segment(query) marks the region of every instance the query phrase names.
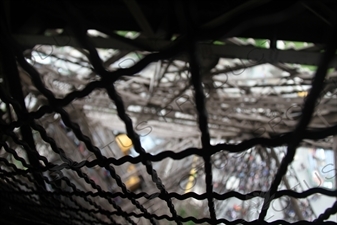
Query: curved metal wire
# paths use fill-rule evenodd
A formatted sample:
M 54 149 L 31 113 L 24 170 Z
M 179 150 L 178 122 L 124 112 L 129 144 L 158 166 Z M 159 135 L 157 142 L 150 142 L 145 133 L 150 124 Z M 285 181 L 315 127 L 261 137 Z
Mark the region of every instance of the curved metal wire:
M 337 48 L 337 30 L 328 44 L 325 53 L 312 84 L 312 88 L 307 98 L 303 109 L 302 118 L 294 131 L 271 138 L 255 138 L 236 144 L 223 144 L 211 145 L 205 103 L 205 97 L 196 55 L 199 53 L 195 47 L 196 39 L 187 36 L 183 36 L 177 40 L 167 49 L 146 56 L 135 65 L 127 69 L 121 69 L 111 72 L 105 70 L 96 50 L 86 35 L 86 29 L 72 26 L 73 32 L 83 47 L 89 51 L 89 59 L 96 73 L 101 76 L 101 80 L 90 82 L 83 90 L 71 92 L 62 99 L 57 99 L 53 93 L 45 87 L 37 70 L 26 61 L 19 46 L 5 31 L 3 36 L 11 46 L 16 55 L 18 63 L 29 75 L 36 88 L 48 99 L 49 105 L 44 105 L 34 112 L 26 113 L 15 100 L 0 90 L 0 99 L 7 104 L 15 108 L 17 113 L 21 112 L 20 119 L 6 124 L 0 122 L 1 136 L 10 137 L 14 142 L 33 154 L 37 159 L 44 163 L 44 167 L 36 168 L 32 166 L 4 141 L 0 140 L 0 145 L 27 169 L 22 171 L 2 157 L 0 162 L 4 163 L 12 171 L 0 170 L 0 177 L 14 187 L 25 187 L 28 191 L 19 189 L 5 192 L 9 195 L 19 196 L 24 195 L 35 201 L 34 195 L 46 196 L 49 201 L 55 200 L 56 194 L 69 198 L 78 208 L 69 207 L 60 201 L 61 206 L 51 203 L 50 207 L 63 211 L 76 211 L 81 212 L 75 217 L 67 213 L 67 219 L 89 223 L 108 224 L 107 222 L 100 220 L 97 214 L 105 215 L 112 224 L 118 224 L 113 216 L 119 216 L 131 224 L 137 224 L 130 217 L 147 218 L 151 224 L 156 225 L 156 221 L 165 219 L 179 224 L 190 221 L 195 223 L 256 224 L 290 224 L 283 220 L 274 221 L 269 223 L 264 220 L 272 200 L 287 196 L 298 198 L 304 198 L 317 193 L 332 197 L 337 196 L 337 190 L 332 191 L 321 188 L 312 188 L 301 193 L 289 190 L 277 191 L 283 177 L 286 173 L 288 165 L 292 162 L 298 145 L 302 139 L 318 140 L 336 134 L 337 125 L 317 130 L 306 130 L 307 126 L 310 121 L 317 99 L 323 87 L 325 76 L 329 63 L 334 55 Z M 143 69 L 152 62 L 164 59 L 168 59 L 180 53 L 188 53 L 190 60 L 191 83 L 193 83 L 199 128 L 202 134 L 202 148 L 190 148 L 179 152 L 173 151 L 164 151 L 156 155 L 152 155 L 146 152 L 142 146 L 138 135 L 134 130 L 131 118 L 126 114 L 123 102 L 114 87 L 114 82 L 124 76 L 130 76 Z M 268 191 L 255 191 L 245 194 L 233 191 L 221 194 L 213 192 L 211 155 L 221 151 L 236 153 L 246 151 L 256 145 L 272 147 L 287 145 L 288 150 L 274 179 Z M 117 108 L 118 115 L 125 125 L 127 133 L 132 140 L 136 150 L 140 155 L 136 157 L 125 156 L 118 159 L 105 157 L 89 138 L 83 134 L 80 125 L 72 121 L 64 108 L 76 98 L 83 98 L 96 89 L 104 89 L 115 104 Z M 167 158 L 176 159 L 183 159 L 192 155 L 197 155 L 204 158 L 206 193 L 200 194 L 190 192 L 185 194 L 169 193 L 166 189 L 156 171 L 153 167 L 152 162 L 159 162 Z M 66 126 L 73 131 L 78 139 L 84 143 L 89 151 L 95 154 L 96 159 L 89 161 L 74 162 L 65 153 L 63 149 L 59 147 L 54 139 L 48 136 L 43 126 L 37 125 L 35 120 L 52 113 L 59 113 Z M 214 200 L 225 200 L 232 197 L 245 201 L 262 195 L 265 200 L 258 220 L 248 222 L 242 219 L 231 221 L 222 218 L 218 219 L 214 207 Z M 42 176 L 44 182 L 51 185 L 55 188 L 54 192 L 45 192 L 37 191 L 15 177 L 22 176 L 35 183 L 29 174 L 39 173 L 56 170 L 70 169 L 76 173 L 97 192 L 79 190 L 73 182 L 67 177 L 60 177 L 61 181 L 66 183 L 73 191 L 64 191 L 45 176 Z M 128 162 L 134 164 L 142 162 L 159 192 L 151 194 L 144 192 L 134 193 L 127 189 L 125 184 L 112 165 L 122 165 Z M 23 125 L 28 125 L 33 129 L 38 131 L 43 141 L 49 144 L 52 150 L 64 161 L 58 165 L 49 162 L 47 158 L 32 150 L 26 142 L 17 137 L 13 130 Z M 185 200 L 190 198 L 201 200 L 207 200 L 210 214 L 210 218 L 183 217 L 178 215 L 174 205 L 172 199 Z M 81 168 L 86 167 L 91 168 L 95 166 L 105 167 L 122 191 L 113 193 L 105 191 L 84 173 Z M 158 198 L 165 201 L 172 215 L 165 215 L 159 216 L 149 212 L 137 199 L 142 198 L 151 199 Z M 299 221 L 291 224 L 335 224 L 336 223 L 324 221 L 337 212 L 337 201 L 314 221 Z M 114 201 L 115 196 L 130 200 L 142 213 L 126 212 Z M 105 210 L 93 200 L 94 197 L 99 197 L 108 201 L 116 211 Z M 74 196 L 83 198 L 91 207 L 90 209 L 81 205 L 75 200 Z M 84 217 L 85 212 L 89 214 L 91 219 Z M 44 215 L 47 215 L 45 210 L 41 209 Z M 78 19 L 74 13 L 73 17 Z

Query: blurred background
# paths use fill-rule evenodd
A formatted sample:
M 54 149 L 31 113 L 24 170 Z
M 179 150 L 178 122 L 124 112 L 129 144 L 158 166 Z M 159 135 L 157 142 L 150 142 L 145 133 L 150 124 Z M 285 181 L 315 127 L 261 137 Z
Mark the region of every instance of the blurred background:
M 279 139 L 293 131 L 302 115 L 303 104 L 311 87 L 312 80 L 325 47 L 324 42 L 331 27 L 329 14 L 320 13 L 333 5 L 330 0 L 321 3 L 301 5 L 300 14 L 278 23 L 270 33 L 264 26 L 233 36 L 198 42 L 197 53 L 208 115 L 208 125 L 212 146 L 239 146 L 250 139 L 259 138 Z M 50 111 L 34 119 L 35 126 L 30 125 L 32 138 L 37 154 L 48 161 L 37 158 L 39 163 L 49 169 L 40 169 L 43 178 L 43 192 L 37 187 L 34 173 L 18 157 L 33 165 L 31 156 L 24 143 L 31 145 L 20 127 L 11 128 L 14 133 L 1 133 L 0 168 L 3 207 L 1 213 L 3 222 L 17 224 L 25 220 L 18 219 L 14 222 L 13 215 L 46 224 L 70 223 L 109 224 L 115 221 L 120 224 L 130 224 L 124 217 L 128 217 L 138 224 L 149 224 L 154 223 L 145 217 L 137 218 L 132 213 L 141 214 L 140 209 L 124 195 L 114 194 L 124 192 L 109 170 L 102 165 L 83 163 L 98 159 L 92 150 L 57 112 Z M 141 145 L 148 154 L 153 155 L 152 165 L 167 192 L 182 195 L 192 192 L 199 194 L 206 193 L 204 159 L 197 155 L 189 155 L 179 160 L 160 156 L 161 152 L 170 151 L 177 153 L 190 148 L 201 151 L 201 135 L 198 125 L 194 91 L 191 81 L 190 66 L 186 55 L 181 55 L 153 62 L 132 76 L 121 76 L 114 85 L 124 104 L 125 113 L 130 116 L 134 130 L 140 137 Z M 11 38 L 23 49 L 22 55 L 28 66 L 13 60 L 19 79 L 16 84 L 22 87 L 22 100 L 27 111 L 31 113 L 39 111 L 43 105 L 51 104 L 34 82 L 27 67 L 34 67 L 43 85 L 58 98 L 64 98 L 72 92 L 82 90 L 91 83 L 101 79 L 91 60 L 92 51 L 82 46 L 73 33 L 74 28 L 68 27 L 58 7 L 35 1 L 29 4 L 20 1 L 18 8 L 7 0 L 6 9 L 8 22 L 11 26 Z M 174 26 L 176 18 L 171 16 L 171 10 L 162 16 L 162 25 L 155 21 L 160 17 L 155 9 L 166 11 L 159 3 L 152 6 L 132 0 L 120 2 L 110 5 L 104 1 L 97 1 L 95 13 L 89 14 L 91 3 L 73 6 L 83 18 L 83 24 L 89 24 L 86 34 L 95 48 L 104 68 L 109 71 L 131 68 L 151 53 L 159 52 L 181 36 Z M 129 191 L 138 196 L 137 200 L 149 213 L 159 216 L 172 214 L 166 202 L 158 196 L 159 191 L 143 163 L 130 163 L 127 159 L 140 157 L 127 133 L 125 125 L 118 114 L 116 104 L 109 97 L 105 89 L 95 89 L 88 96 L 77 98 L 62 107 L 72 120 L 104 157 L 117 159 L 111 164 Z M 320 133 L 319 138 L 308 135 L 301 143 L 279 189 L 300 192 L 316 187 L 331 191 L 336 189 L 336 131 L 326 132 L 337 123 L 337 89 L 336 57 L 334 57 L 327 74 L 324 89 L 321 94 L 308 128 L 310 132 Z M 259 144 L 249 145 L 247 151 L 228 152 L 224 147 L 220 147 L 211 157 L 214 192 L 220 195 L 233 191 L 248 195 L 255 190 L 268 191 L 287 149 L 284 142 L 271 147 Z M 313 220 L 335 203 L 336 198 L 317 193 L 306 198 L 298 199 L 285 196 L 272 201 L 265 220 L 269 222 L 281 219 L 290 222 L 301 220 Z M 215 210 L 218 219 L 253 221 L 257 219 L 263 204 L 263 195 L 247 200 L 232 197 L 224 200 L 214 198 Z M 199 200 L 192 198 L 180 199 L 170 196 L 178 216 L 189 217 L 200 219 L 210 217 L 207 199 Z M 241 1 L 226 6 L 211 1 L 197 4 L 204 25 L 217 23 L 217 17 L 245 4 Z M 14 107 L 1 97 L 1 122 L 5 127 L 20 118 Z M 5 51 L 2 55 L 1 87 L 6 95 L 13 96 L 14 81 L 9 78 Z M 249 12 L 254 15 L 261 11 L 279 12 L 293 5 L 289 4 L 271 5 L 265 4 L 258 9 L 252 8 Z M 29 15 L 37 12 L 37 16 L 28 16 L 26 21 L 19 23 L 14 16 L 21 12 L 25 15 L 24 7 L 29 7 Z M 175 224 L 175 222 L 164 219 L 154 219 L 156 224 Z M 110 18 L 124 20 L 119 26 L 115 20 L 109 27 L 106 21 Z M 45 135 L 55 140 L 57 148 L 46 141 Z M 36 209 L 43 199 L 48 202 L 43 209 Z M 304 24 L 307 19 L 312 23 L 311 32 Z M 64 162 L 70 162 L 76 169 L 64 166 Z M 289 24 L 294 34 L 283 29 Z M 64 150 L 64 154 L 55 153 L 56 148 Z M 335 214 L 327 220 L 337 222 Z M 46 217 L 59 219 L 47 222 Z M 26 205 L 28 209 L 22 210 L 20 204 Z M 47 132 L 42 135 L 39 125 Z M 117 14 L 118 9 L 128 14 Z M 104 9 L 105 4 L 114 9 Z M 195 224 L 192 220 L 183 224 Z M 127 214 L 112 213 L 122 211 Z

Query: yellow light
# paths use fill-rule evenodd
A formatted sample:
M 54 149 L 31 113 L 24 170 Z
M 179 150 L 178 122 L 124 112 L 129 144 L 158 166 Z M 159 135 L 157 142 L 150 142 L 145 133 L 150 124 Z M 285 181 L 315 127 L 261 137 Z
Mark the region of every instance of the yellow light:
M 194 156 L 192 164 L 192 168 L 191 168 L 187 184 L 186 183 L 185 193 L 189 192 L 190 189 L 192 189 L 195 182 L 195 180 L 197 176 L 197 170 L 195 169 L 197 158 L 198 157 Z
M 299 97 L 306 97 L 308 93 L 307 91 L 302 91 L 297 93 Z
M 129 190 L 133 191 L 137 189 L 139 187 L 140 183 L 140 178 L 139 180 L 138 176 L 131 176 L 125 183 L 126 186 Z
M 132 145 L 132 140 L 125 134 L 121 134 L 117 136 L 116 136 L 115 140 L 117 144 L 121 150 L 124 154 L 124 155 L 128 155 L 128 152 L 131 148 L 133 144 Z

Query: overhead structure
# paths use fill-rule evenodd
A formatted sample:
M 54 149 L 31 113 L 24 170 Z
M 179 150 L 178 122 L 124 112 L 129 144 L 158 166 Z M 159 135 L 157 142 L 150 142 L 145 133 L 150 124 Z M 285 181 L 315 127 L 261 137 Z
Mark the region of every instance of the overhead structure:
M 46 2 L 41 0 L 27 1 L 2 1 L 1 12 L 0 96 L 1 102 L 0 178 L 1 204 L 0 221 L 4 224 L 202 224 L 261 224 L 274 221 L 289 222 L 305 221 L 309 224 L 329 224 L 337 210 L 335 177 L 329 175 L 335 168 L 327 153 L 336 155 L 337 109 L 336 1 L 331 0 L 310 2 L 304 1 L 199 1 L 195 2 L 175 1 L 85 1 L 80 4 L 75 1 Z M 312 197 L 322 195 L 314 204 Z

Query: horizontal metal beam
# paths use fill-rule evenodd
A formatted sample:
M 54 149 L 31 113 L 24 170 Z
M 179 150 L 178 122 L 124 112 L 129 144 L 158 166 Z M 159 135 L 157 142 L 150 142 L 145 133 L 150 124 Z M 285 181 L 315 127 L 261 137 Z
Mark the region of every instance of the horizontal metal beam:
M 200 51 L 203 57 L 211 57 L 234 58 L 253 60 L 258 62 L 269 63 L 287 63 L 311 65 L 318 65 L 323 53 L 315 52 L 298 51 L 290 49 L 286 50 L 268 49 L 258 48 L 251 46 L 221 45 L 203 44 L 199 44 Z M 143 43 L 144 46 L 149 46 L 149 49 L 138 49 L 135 47 L 114 39 L 97 37 L 92 37 L 91 40 L 97 48 L 105 48 L 112 49 L 131 50 L 129 51 L 138 50 L 157 51 L 173 43 L 171 41 L 161 40 L 153 40 L 139 39 L 136 41 Z M 20 44 L 29 46 L 38 45 L 45 45 L 66 46 L 81 47 L 77 41 L 72 36 L 54 36 L 32 35 L 14 35 L 14 37 Z M 337 57 L 335 56 L 331 63 L 331 67 L 337 67 Z

